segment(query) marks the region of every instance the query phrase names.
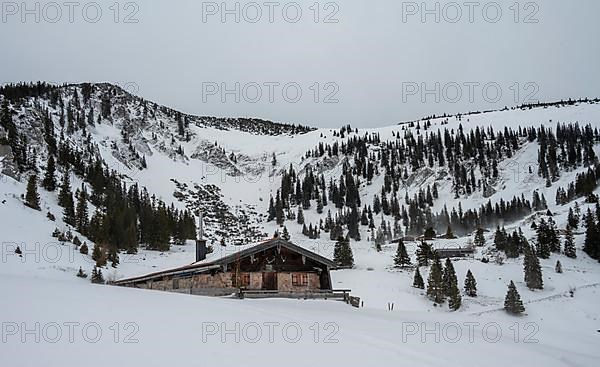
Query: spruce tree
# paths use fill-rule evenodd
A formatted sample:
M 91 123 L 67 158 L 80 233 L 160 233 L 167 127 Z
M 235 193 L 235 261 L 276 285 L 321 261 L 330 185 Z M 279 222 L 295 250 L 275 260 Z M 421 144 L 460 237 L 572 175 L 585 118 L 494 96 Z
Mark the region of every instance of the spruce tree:
M 450 225 L 448 225 L 447 230 L 447 231 L 444 237 L 447 239 L 456 239 L 456 237 L 453 232 Z
M 82 278 L 87 278 L 87 273 L 86 275 L 82 268 L 83 267 L 80 267 L 78 272 L 76 276 Z
M 104 284 L 105 282 L 101 269 L 100 269 L 95 266 L 92 271 L 91 282 L 95 284 Z
M 542 272 L 539 260 L 535 253 L 535 251 L 532 246 L 526 246 L 524 254 L 525 254 L 524 261 L 524 279 L 528 288 L 533 289 L 543 289 L 543 281 Z
M 417 262 L 418 266 L 427 266 L 429 265 L 429 261 L 432 257 L 432 251 L 431 245 L 427 244 L 424 240 L 419 245 L 416 251 Z
M 79 193 L 78 198 L 76 214 L 76 228 L 80 233 L 85 234 L 87 233 L 87 227 L 89 222 L 87 200 L 87 193 L 84 187 Z
M 506 295 L 504 304 L 504 308 L 508 313 L 513 314 L 522 314 L 525 310 L 519 294 L 513 281 L 511 281 L 508 287 L 508 290 Z
M 273 197 L 271 196 L 270 198 L 268 211 L 268 215 L 267 222 L 269 222 L 276 218 L 276 211 Z
M 40 199 L 39 195 L 37 191 L 37 176 L 32 174 L 29 178 L 25 198 L 25 205 L 33 209 L 37 210 L 41 210 L 40 205 Z
M 505 230 L 503 226 L 502 230 L 498 225 L 494 238 L 494 245 L 498 251 L 505 251 L 505 250 L 507 243 L 507 235 Z
M 452 261 L 448 258 L 447 258 L 444 265 L 443 274 L 443 284 L 444 294 L 449 297 L 451 294 L 451 289 L 457 285 L 457 278 L 455 270 Z
M 477 228 L 475 235 L 474 242 L 476 245 L 476 246 L 480 247 L 484 246 L 486 241 L 485 239 L 484 232 L 483 228 Z
M 411 260 L 408 254 L 404 243 L 402 239 L 398 240 L 398 246 L 395 258 L 394 259 L 394 263 L 396 267 L 403 267 L 410 266 L 411 264 Z
M 339 236 L 337 240 L 336 244 L 334 248 L 334 257 L 333 261 L 340 266 L 351 267 L 355 264 L 354 263 L 353 255 L 349 240 L 347 237 Z
M 471 271 L 469 269 L 466 275 L 464 286 L 465 293 L 470 297 L 476 297 L 477 295 L 477 284 L 475 279 Z
M 566 256 L 573 259 L 577 257 L 576 253 L 576 249 L 573 232 L 570 226 L 568 224 L 566 231 L 566 233 L 564 243 L 564 252 L 565 256 Z
M 563 273 L 562 266 L 562 265 L 558 259 L 555 266 L 555 272 L 560 274 Z
M 102 267 L 106 265 L 106 258 L 105 254 L 100 245 L 96 244 L 95 243 L 92 253 L 92 258 L 96 263 L 96 267 Z
M 595 215 L 591 211 L 588 207 L 587 215 L 586 213 L 585 218 L 585 224 L 586 230 L 583 251 L 589 256 L 594 259 L 599 259 L 600 233 Z
M 76 221 L 74 205 L 72 195 L 73 194 L 69 193 L 65 201 L 65 205 L 63 209 L 63 221 L 67 224 L 71 225 L 72 226 L 76 226 Z
M 507 258 L 518 258 L 519 256 L 519 249 L 521 240 L 520 239 L 519 235 L 515 230 L 512 235 L 508 236 L 505 247 L 505 253 L 507 256 Z
M 550 256 L 550 241 L 551 243 L 550 234 L 550 229 L 546 221 L 542 218 L 537 228 L 537 256 L 543 259 L 548 259 Z
M 351 209 L 350 214 L 348 217 L 348 224 L 347 222 L 348 230 L 348 236 L 353 239 L 357 241 L 360 241 L 359 218 L 358 211 L 356 205 L 353 205 Z
M 84 242 L 80 248 L 80 250 L 79 248 L 81 254 L 87 255 L 89 251 L 87 244 Z
M 64 172 L 61 182 L 59 190 L 58 200 L 58 204 L 63 207 L 67 206 L 71 202 L 72 204 L 72 195 L 70 183 L 70 176 L 68 168 Z
M 110 250 L 108 252 L 107 260 L 111 262 L 111 266 L 114 268 L 118 268 L 117 267 L 120 262 L 119 259 L 118 252 L 115 246 L 111 246 Z
M 568 226 L 572 228 L 577 229 L 579 225 L 579 219 L 578 215 L 575 214 L 572 208 L 569 208 L 568 219 L 567 218 Z
M 413 282 L 413 287 L 420 289 L 424 289 L 425 288 L 424 281 L 420 273 L 419 268 L 420 267 L 416 267 Z
M 548 233 L 547 238 L 548 244 L 548 248 L 551 252 L 560 253 L 560 241 L 558 231 L 556 227 L 556 225 L 553 219 L 549 217 L 548 224 Z
M 55 166 L 55 161 L 53 156 L 49 153 L 46 170 L 42 183 L 42 187 L 48 191 L 55 191 L 56 187 Z
M 302 225 L 306 222 L 305 221 L 303 213 L 303 210 L 301 205 L 298 205 L 297 218 L 297 223 L 301 225 Z
M 462 302 L 462 298 L 460 292 L 460 291 L 457 285 L 457 282 L 453 282 L 450 286 L 448 293 L 449 300 L 448 301 L 449 308 L 454 311 L 458 310 L 461 306 Z
M 424 238 L 430 240 L 435 239 L 436 235 L 436 233 L 433 227 L 429 227 L 425 230 L 424 234 Z
M 281 226 L 283 224 L 285 220 L 285 216 L 283 203 L 281 197 L 280 192 L 278 191 L 276 196 L 275 205 L 276 223 Z
M 443 273 L 442 266 L 437 255 L 431 266 L 429 275 L 428 279 L 427 290 L 427 294 L 430 299 L 436 304 L 443 304 L 445 297 L 444 290 Z
M 290 239 L 290 235 L 286 226 L 284 226 L 283 230 L 281 238 L 282 237 L 285 241 L 289 241 Z

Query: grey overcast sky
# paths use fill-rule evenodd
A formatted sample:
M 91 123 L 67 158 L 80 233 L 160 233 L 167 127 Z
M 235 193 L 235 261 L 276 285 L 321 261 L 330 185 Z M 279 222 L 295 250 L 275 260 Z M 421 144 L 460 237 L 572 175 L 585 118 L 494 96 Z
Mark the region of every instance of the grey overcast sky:
M 452 113 L 504 107 L 526 102 L 600 96 L 600 21 L 600 0 L 488 1 L 476 2 L 375 0 L 301 1 L 191 1 L 168 0 L 72 2 L 25 1 L 26 7 L 20 1 L 2 1 L 0 31 L 0 83 L 43 80 L 57 83 L 91 81 L 116 83 L 148 99 L 192 114 L 226 116 L 246 116 L 325 127 L 336 127 L 348 123 L 358 127 L 384 126 L 433 114 Z

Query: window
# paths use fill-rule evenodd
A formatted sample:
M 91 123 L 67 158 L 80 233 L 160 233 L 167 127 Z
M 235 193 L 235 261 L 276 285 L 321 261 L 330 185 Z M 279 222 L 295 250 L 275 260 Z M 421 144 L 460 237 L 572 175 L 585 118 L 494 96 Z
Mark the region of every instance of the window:
M 308 284 L 308 274 L 302 273 L 293 273 L 292 276 L 292 285 L 295 286 L 307 286 Z
M 248 273 L 243 273 L 240 280 L 241 282 L 241 286 L 249 286 L 250 284 L 250 274 Z
M 249 286 L 250 284 L 250 274 L 248 273 L 242 273 L 237 276 L 237 280 L 235 274 L 232 274 L 232 279 L 234 288 L 235 287 L 242 287 Z
M 174 278 L 173 280 L 173 284 L 172 285 L 173 289 L 179 289 L 179 280 L 178 278 Z

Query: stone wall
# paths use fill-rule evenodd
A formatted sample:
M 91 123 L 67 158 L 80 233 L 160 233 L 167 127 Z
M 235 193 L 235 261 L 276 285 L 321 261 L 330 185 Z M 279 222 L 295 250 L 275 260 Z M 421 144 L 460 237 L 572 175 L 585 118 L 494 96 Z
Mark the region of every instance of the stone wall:
M 134 286 L 143 289 L 148 289 L 168 291 L 176 291 L 185 293 L 192 289 L 192 293 L 197 294 L 201 294 L 203 289 L 208 290 L 213 289 L 221 293 L 234 290 L 232 278 L 232 272 L 225 272 L 212 275 L 208 273 L 195 275 L 189 278 L 172 278 L 160 280 L 148 281 L 144 283 L 139 283 Z M 294 286 L 292 283 L 292 272 L 278 272 L 277 276 L 278 290 L 286 292 L 299 292 L 313 290 L 318 290 L 321 288 L 319 275 L 316 273 L 308 273 L 308 285 L 302 286 Z M 263 272 L 254 272 L 250 273 L 250 284 L 244 288 L 251 290 L 262 290 Z M 299 272 L 293 274 L 303 274 Z

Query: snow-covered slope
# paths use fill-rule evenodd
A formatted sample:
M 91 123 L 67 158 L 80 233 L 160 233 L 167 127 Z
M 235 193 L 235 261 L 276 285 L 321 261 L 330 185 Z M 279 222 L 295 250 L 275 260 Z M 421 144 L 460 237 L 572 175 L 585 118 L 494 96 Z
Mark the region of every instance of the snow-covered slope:
M 575 300 L 562 299 L 531 305 L 531 312 L 541 316 L 516 319 L 503 314 L 474 315 L 460 314 L 450 317 L 434 313 L 356 309 L 337 302 L 276 300 L 237 300 L 208 298 L 103 286 L 94 286 L 82 281 L 51 280 L 25 276 L 3 276 L 0 285 L 4 339 L 0 346 L 3 362 L 12 366 L 62 366 L 76 364 L 103 366 L 108 364 L 156 366 L 172 365 L 229 366 L 249 363 L 270 366 L 342 365 L 361 366 L 377 363 L 386 365 L 451 366 L 472 365 L 489 366 L 524 365 L 564 366 L 594 366 L 599 356 L 596 346 L 597 333 L 589 326 L 596 311 L 592 305 L 597 299 L 597 289 L 580 290 Z M 120 311 L 116 313 L 110 305 L 118 306 Z
M 2 261 L 0 265 L 0 309 L 6 341 L 0 344 L 0 353 L 13 365 L 64 365 L 64 353 L 89 365 L 106 365 L 100 355 L 128 364 L 160 365 L 198 360 L 207 365 L 232 365 L 254 360 L 264 365 L 279 365 L 280 358 L 290 365 L 325 363 L 364 365 L 378 360 L 419 365 L 485 365 L 528 364 L 592 366 L 600 357 L 597 347 L 600 264 L 583 253 L 583 230 L 576 231 L 577 260 L 555 254 L 541 261 L 545 289 L 529 291 L 523 281 L 523 257 L 494 262 L 493 231 L 486 233 L 486 246 L 478 249 L 474 258 L 454 260 L 460 286 L 470 269 L 478 281 L 478 298 L 463 297 L 463 305 L 456 313 L 431 304 L 422 291 L 412 287 L 413 271 L 393 268 L 396 245 L 386 244 L 377 252 L 367 227 L 360 227 L 362 241 L 351 241 L 356 267 L 331 273 L 335 288 L 350 288 L 365 304 L 357 310 L 338 302 L 214 299 L 90 285 L 74 275 L 80 267 L 88 273 L 95 262 L 69 242 L 60 242 L 51 236 L 55 228 L 66 231 L 56 194 L 40 189 L 42 211 L 35 211 L 23 205 L 27 177 L 2 174 L 0 181 L 0 239 L 2 243 Z M 307 157 L 306 153 L 321 144 L 341 144 L 354 137 L 378 134 L 382 143 L 397 141 L 399 136 L 424 134 L 412 123 L 373 129 L 350 129 L 341 137 L 338 130 L 305 128 L 256 120 L 222 119 L 189 116 L 140 99 L 109 85 L 97 85 L 84 112 L 93 106 L 95 124 L 68 134 L 60 125 L 60 107 L 48 98 L 30 98 L 13 107 L 13 120 L 37 148 L 36 163 L 43 168 L 46 161 L 43 125 L 38 120 L 48 110 L 57 134 L 74 147 L 101 156 L 109 168 L 119 171 L 125 183 L 137 182 L 168 204 L 205 213 L 205 228 L 217 252 L 237 252 L 236 242 L 252 242 L 282 229 L 275 223 L 265 221 L 270 199 L 281 187 L 282 172 L 292 166 L 301 177 L 307 166 L 324 175 L 326 181 L 339 179 L 345 163 L 352 163 L 353 157 Z M 556 188 L 568 186 L 586 167 L 565 170 L 549 187 L 538 173 L 538 143 L 523 140 L 512 156 L 498 162 L 498 173 L 491 196 L 479 190 L 455 199 L 451 180 L 442 174 L 448 167 L 425 167 L 413 173 L 402 191 L 411 196 L 432 183 L 439 185 L 439 197 L 430 208 L 435 212 L 460 205 L 465 210 L 523 195 L 530 201 L 534 189 L 545 196 L 559 228 L 565 228 L 570 205 L 555 205 Z M 432 124 L 427 131 L 488 129 L 500 130 L 544 126 L 552 128 L 559 122 L 600 127 L 600 103 L 576 103 L 422 120 Z M 194 262 L 194 245 L 186 244 L 161 253 L 140 248 L 137 254 L 121 254 L 119 267 L 104 269 L 108 279 L 118 279 Z M 74 343 L 68 343 L 63 325 L 63 339 L 56 344 L 44 341 L 34 345 L 30 335 L 21 343 L 21 328 L 12 336 L 14 322 L 19 328 L 68 322 L 99 323 L 104 335 L 99 343 L 90 343 L 76 334 Z M 220 331 L 203 339 L 203 327 L 234 328 L 237 321 L 241 328 L 255 322 L 262 326 L 261 341 L 234 343 L 229 335 L 222 343 Z M 331 258 L 335 243 L 324 233 L 314 241 L 302 234 L 302 226 L 291 220 L 284 222 L 294 243 Z M 516 285 L 526 306 L 526 316 L 511 318 L 502 309 L 507 284 L 512 280 Z M 276 333 L 274 343 L 269 343 L 264 322 L 299 323 L 303 335 L 296 344 Z M 384 183 L 383 172 L 359 187 L 361 201 L 369 205 Z M 532 243 L 536 233 L 530 228 L 533 215 L 505 224 L 508 233 L 520 228 Z M 321 215 L 314 206 L 304 212 L 305 222 L 315 224 L 337 210 L 330 201 Z M 472 235 L 452 240 L 435 240 L 434 247 L 465 246 L 472 242 Z M 82 85 L 59 89 L 65 104 L 72 103 L 74 89 L 82 99 Z M 105 93 L 113 93 L 111 111 L 106 117 L 98 117 Z M 10 173 L 10 155 L 1 155 L 0 172 Z M 123 338 L 134 329 L 138 343 L 123 343 Z M 415 258 L 416 242 L 406 242 L 410 257 Z M 374 219 L 378 228 L 382 220 L 394 222 L 392 217 L 380 215 Z M 563 274 L 553 272 L 557 258 L 562 262 Z M 115 321 L 121 333 L 118 343 L 113 342 Z M 577 199 L 583 213 L 594 206 Z M 73 176 L 71 187 L 81 187 L 82 179 Z M 382 146 L 368 146 L 370 154 L 379 151 Z M 227 238 L 228 247 L 218 246 L 220 238 Z M 458 327 L 461 333 L 457 343 L 452 342 Z M 315 343 L 314 323 L 321 331 Z M 24 254 L 20 257 L 13 252 L 18 245 Z M 183 122 L 185 134 L 179 134 L 179 121 Z M 323 342 L 330 334 L 337 342 Z M 57 218 L 53 221 L 46 217 L 49 211 Z M 493 259 L 488 264 L 480 261 L 484 257 Z M 425 280 L 429 269 L 421 268 Z M 470 323 L 475 323 L 470 340 Z M 118 305 L 118 313 L 110 305 Z

